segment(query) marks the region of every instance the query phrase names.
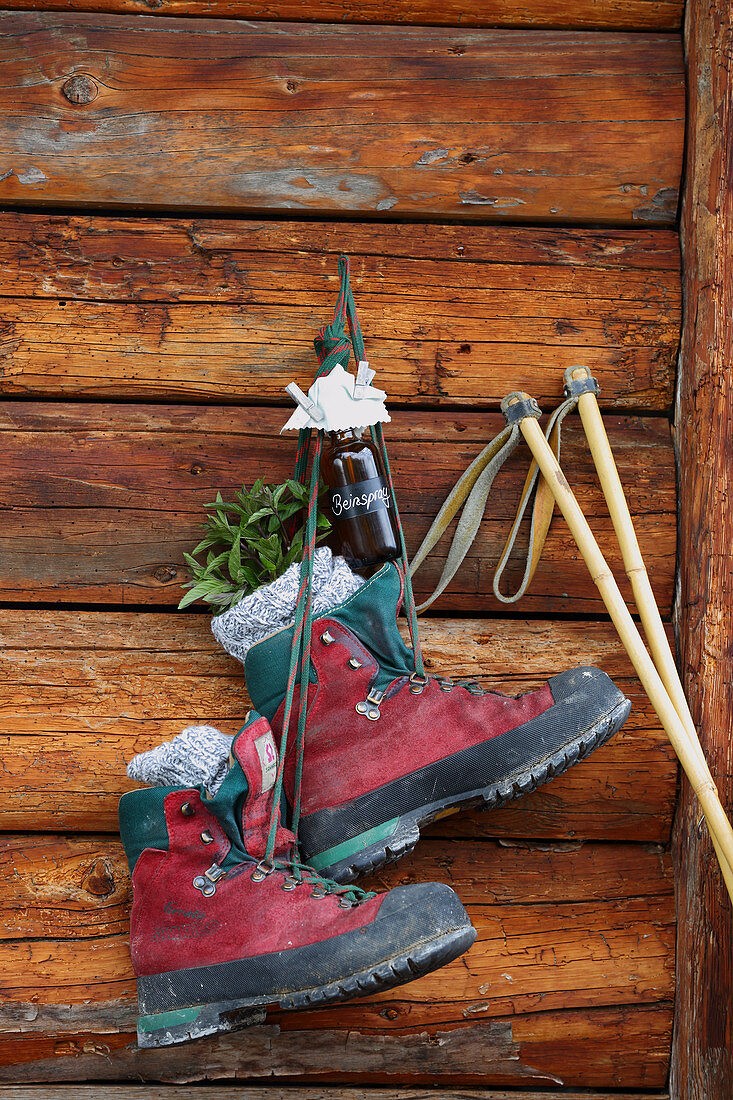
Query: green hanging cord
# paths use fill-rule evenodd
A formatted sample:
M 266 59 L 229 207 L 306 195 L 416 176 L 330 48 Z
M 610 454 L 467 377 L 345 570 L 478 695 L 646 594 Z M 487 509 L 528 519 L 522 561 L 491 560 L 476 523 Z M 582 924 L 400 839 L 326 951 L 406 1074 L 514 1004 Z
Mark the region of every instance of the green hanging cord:
M 298 681 L 301 686 L 298 728 L 299 737 L 303 742 L 307 713 L 307 685 L 310 675 L 310 630 L 312 599 L 312 577 L 321 448 L 323 432 L 318 431 L 310 484 L 304 553 L 301 565 L 300 585 L 295 615 L 295 623 L 284 709 L 279 763 L 273 799 L 273 809 L 267 843 L 267 858 L 271 859 L 274 848 L 277 826 L 276 807 L 280 804 L 295 686 Z M 345 305 L 348 286 L 348 260 L 344 266 L 339 260 L 340 287 L 334 311 L 332 324 L 322 327 L 314 342 L 319 361 L 316 378 L 326 373 L 338 362 L 348 363 L 351 345 L 344 331 Z M 307 427 L 299 432 L 294 477 L 304 485 L 313 430 Z M 298 776 L 296 778 L 296 805 L 293 816 L 297 844 L 297 827 L 300 811 L 300 783 L 303 748 L 296 742 Z
M 304 553 L 301 563 L 299 592 L 295 611 L 294 630 L 284 707 L 278 766 L 273 792 L 273 801 L 266 850 L 266 860 L 272 860 L 276 838 L 279 810 L 282 793 L 294 694 L 296 683 L 301 683 L 301 707 L 305 698 L 307 706 L 307 686 L 310 675 L 310 633 L 306 639 L 305 628 L 311 605 L 313 557 L 315 541 L 314 525 L 317 514 L 317 502 L 319 479 L 319 462 L 314 462 L 310 485 Z M 319 457 L 322 433 L 320 431 L 315 453 Z M 307 648 L 308 654 L 307 665 L 304 661 L 303 651 Z M 298 784 L 296 795 L 299 804 L 300 793 Z
M 415 663 L 415 672 L 421 679 L 425 678 L 424 664 L 420 641 L 417 614 L 411 580 L 409 562 L 385 440 L 381 423 L 370 427 L 370 435 L 381 454 L 394 508 L 394 513 L 400 546 L 405 588 L 404 602 Z M 343 255 L 338 260 L 342 279 L 345 309 L 357 364 L 366 357 L 361 329 L 349 279 L 349 258 Z
M 310 680 L 310 658 L 313 615 L 312 594 L 313 569 L 317 526 L 317 496 L 320 474 L 320 459 L 323 435 L 319 430 L 314 451 L 311 478 L 311 491 L 306 531 L 307 548 L 306 555 L 307 574 L 305 578 L 305 605 L 303 609 L 304 620 L 300 662 L 300 691 L 298 725 L 296 739 L 296 756 L 295 781 L 291 828 L 297 840 L 301 807 L 301 791 L 308 703 L 308 691 Z
M 339 361 L 346 369 L 351 353 L 351 344 L 344 330 L 344 323 L 346 319 L 346 302 L 349 291 L 348 281 L 349 277 L 348 258 L 342 257 L 339 261 L 340 286 L 331 324 L 322 326 L 314 340 L 314 345 L 320 363 L 315 374 L 316 379 L 329 372 Z M 312 434 L 312 429 L 306 427 L 299 432 L 294 475 L 295 479 L 304 485 Z M 345 259 L 346 263 L 342 264 L 341 259 Z
M 320 455 L 323 433 L 318 431 L 311 473 L 304 556 L 301 565 L 301 577 L 289 676 L 283 721 L 278 769 L 272 795 L 273 801 L 265 857 L 267 863 L 286 872 L 297 881 L 320 887 L 326 892 L 338 895 L 346 900 L 356 904 L 375 896 L 372 892 L 353 886 L 340 885 L 319 875 L 317 871 L 303 864 L 300 856 L 298 838 L 308 693 L 310 678 L 310 648 L 312 628 L 312 590 L 313 566 L 317 525 L 317 502 L 319 479 Z M 274 852 L 282 794 L 290 717 L 296 681 L 300 683 L 299 718 L 296 739 L 296 759 L 295 782 L 292 815 L 292 831 L 295 837 L 294 857 L 290 860 L 274 859 Z
M 300 595 L 303 589 L 302 580 L 295 620 L 295 624 L 285 701 L 277 771 L 272 796 L 272 806 L 265 855 L 267 861 L 272 863 L 276 838 L 284 780 L 284 768 L 287 755 L 290 718 L 302 644 L 302 619 L 300 615 Z

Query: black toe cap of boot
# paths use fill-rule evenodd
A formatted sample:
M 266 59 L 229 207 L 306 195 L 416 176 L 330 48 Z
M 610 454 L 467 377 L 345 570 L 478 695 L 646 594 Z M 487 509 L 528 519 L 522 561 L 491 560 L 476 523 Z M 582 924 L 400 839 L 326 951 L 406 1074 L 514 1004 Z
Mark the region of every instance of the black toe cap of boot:
M 549 685 L 556 705 L 572 713 L 572 724 L 580 729 L 593 724 L 603 717 L 619 711 L 620 725 L 626 718 L 630 710 L 630 703 L 608 675 L 598 668 L 588 666 L 571 669 L 550 678 Z

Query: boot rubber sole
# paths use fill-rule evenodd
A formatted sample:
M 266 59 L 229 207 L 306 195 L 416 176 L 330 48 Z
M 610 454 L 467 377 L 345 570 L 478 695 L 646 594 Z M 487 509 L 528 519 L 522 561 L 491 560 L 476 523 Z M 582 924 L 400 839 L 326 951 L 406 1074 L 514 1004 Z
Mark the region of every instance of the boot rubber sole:
M 470 807 L 491 810 L 532 792 L 585 758 L 608 741 L 626 720 L 631 708 L 630 702 L 618 693 L 621 700 L 615 707 L 584 731 L 555 751 L 535 761 L 530 765 L 486 786 L 451 795 L 425 804 L 410 812 L 394 817 L 320 853 L 305 852 L 306 861 L 323 875 L 341 883 L 348 883 L 410 853 L 420 838 L 421 829 L 439 819 Z
M 139 1048 L 157 1048 L 260 1024 L 265 1020 L 267 1009 L 295 1010 L 321 1006 L 379 992 L 407 983 L 444 965 L 466 952 L 476 939 L 476 931 L 454 894 L 451 900 L 426 906 L 432 913 L 428 916 L 417 903 L 392 913 L 377 932 L 385 946 L 385 958 L 349 973 L 349 964 L 370 950 L 359 930 L 306 948 L 224 963 L 138 978 L 139 1017 L 136 1030 Z M 405 940 L 420 921 L 431 933 L 405 947 Z M 340 951 L 337 942 L 349 939 L 357 954 L 350 956 L 348 941 L 345 951 Z M 283 982 L 304 983 L 300 988 L 281 989 Z M 389 951 L 389 944 L 403 940 L 401 949 Z M 326 980 L 319 984 L 313 983 L 314 974 Z M 337 975 L 339 964 L 348 972 Z M 295 956 L 290 967 L 288 956 Z M 155 1006 L 159 1011 L 144 1011 Z M 450 926 L 437 931 L 441 924 Z M 374 933 L 373 924 L 366 931 Z
M 203 1037 L 264 1023 L 268 1007 L 288 1010 L 318 1007 L 386 990 L 413 980 L 441 967 L 466 952 L 476 938 L 476 931 L 470 926 L 417 947 L 406 954 L 400 954 L 376 966 L 339 981 L 275 997 L 233 999 L 172 1009 L 165 1012 L 139 1017 L 137 1025 L 137 1039 L 139 1048 L 152 1048 L 172 1045 Z

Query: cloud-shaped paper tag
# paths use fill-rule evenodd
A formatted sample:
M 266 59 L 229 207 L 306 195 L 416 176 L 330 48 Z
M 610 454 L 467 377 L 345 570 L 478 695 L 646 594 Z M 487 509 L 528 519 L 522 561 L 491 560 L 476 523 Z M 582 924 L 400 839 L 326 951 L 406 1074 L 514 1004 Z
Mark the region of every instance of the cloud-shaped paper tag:
M 390 422 L 390 417 L 385 407 L 386 393 L 368 384 L 360 384 L 358 389 L 359 397 L 355 393 L 356 379 L 340 364 L 336 364 L 328 374 L 315 380 L 308 392 L 307 403 L 298 389 L 287 388 L 299 405 L 281 431 L 311 428 L 333 431 L 352 429 L 361 429 L 380 422 Z

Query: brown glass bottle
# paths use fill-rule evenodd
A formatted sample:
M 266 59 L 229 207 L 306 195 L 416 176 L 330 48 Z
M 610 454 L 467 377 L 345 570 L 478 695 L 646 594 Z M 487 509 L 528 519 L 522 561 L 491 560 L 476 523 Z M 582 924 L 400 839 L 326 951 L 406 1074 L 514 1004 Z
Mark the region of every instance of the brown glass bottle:
M 328 500 L 335 536 L 335 551 L 342 554 L 353 568 L 360 569 L 399 558 L 400 549 L 395 520 L 394 505 L 378 450 L 370 440 L 362 439 L 357 431 L 350 429 L 344 431 L 328 432 L 321 465 L 322 476 L 329 489 Z

